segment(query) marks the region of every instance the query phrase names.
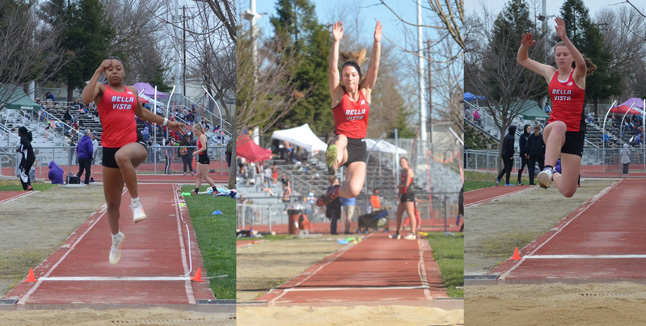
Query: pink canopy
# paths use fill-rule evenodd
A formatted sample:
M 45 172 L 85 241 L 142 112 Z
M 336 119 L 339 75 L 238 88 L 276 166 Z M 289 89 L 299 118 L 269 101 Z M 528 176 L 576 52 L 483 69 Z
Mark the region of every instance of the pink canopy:
M 243 135 L 238 138 L 236 146 L 236 154 L 246 159 L 251 162 L 263 161 L 271 158 L 272 154 L 270 149 L 265 149 L 258 145 L 247 135 Z

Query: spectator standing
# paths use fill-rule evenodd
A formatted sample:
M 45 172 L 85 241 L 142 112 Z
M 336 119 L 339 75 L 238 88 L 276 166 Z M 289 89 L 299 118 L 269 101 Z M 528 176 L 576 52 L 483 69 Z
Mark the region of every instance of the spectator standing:
M 629 173 L 630 153 L 628 144 L 623 144 L 623 148 L 620 151 L 620 161 L 623 167 L 623 174 L 626 175 Z
M 188 147 L 191 145 L 187 135 L 182 138 L 178 152 L 179 157 L 182 159 L 183 167 L 183 171 L 184 175 L 187 175 L 187 168 L 193 177 L 194 176 L 192 162 L 193 155 L 192 157 L 193 149 Z
M 90 137 L 90 130 L 85 130 L 84 135 L 79 142 L 76 149 L 78 156 L 79 172 L 77 173 L 77 177 L 79 180 L 85 171 L 85 179 L 84 184 L 88 185 L 90 181 L 91 172 L 91 168 L 93 153 L 93 145 L 92 140 Z
M 340 198 L 337 197 L 332 201 L 326 205 L 326 217 L 330 219 L 330 233 L 333 235 L 339 234 L 337 232 L 338 221 L 341 217 L 341 205 Z M 330 178 L 330 185 L 327 190 L 328 191 L 334 186 L 339 186 L 339 180 L 334 176 Z
M 506 186 L 510 186 L 514 185 L 510 183 L 510 175 L 512 170 L 513 164 L 514 147 L 515 133 L 517 128 L 514 124 L 508 127 L 508 133 L 504 138 L 502 147 L 501 156 L 504 165 L 499 174 L 495 179 L 496 185 L 498 186 L 501 178 L 504 174 L 506 177 Z
M 32 133 L 28 131 L 26 127 L 22 126 L 18 128 L 18 135 L 20 138 L 20 142 L 19 146 L 17 150 L 21 155 L 21 159 L 18 168 L 18 175 L 22 184 L 23 190 L 33 190 L 31 183 L 30 172 L 34 162 L 35 162 L 35 156 L 31 142 L 33 140 Z
M 344 230 L 344 234 L 352 234 L 350 231 L 352 220 L 355 211 L 356 203 L 356 197 L 351 198 L 341 197 L 341 203 L 343 210 L 344 215 L 343 218 Z
M 535 164 L 538 163 L 540 171 L 542 171 L 544 167 L 544 163 L 545 145 L 541 131 L 540 125 L 536 124 L 533 128 L 533 133 L 528 137 L 526 146 L 529 152 L 529 162 L 528 169 L 530 182 L 529 185 L 535 185 L 534 181 L 535 169 Z
M 70 112 L 70 108 L 68 107 L 64 115 L 64 119 L 63 119 L 66 124 L 71 125 L 71 123 L 73 120 L 73 118 Z
M 268 187 L 272 187 L 272 168 L 268 165 L 264 168 L 263 173 L 264 177 L 264 181 L 267 185 Z
M 521 177 L 525 166 L 527 166 L 529 159 L 529 152 L 526 143 L 531 131 L 531 127 L 528 123 L 524 125 L 523 134 L 520 136 L 519 141 L 520 152 L 519 155 L 521 160 L 521 164 L 518 172 L 518 176 L 517 180 L 519 185 L 523 185 L 521 181 Z
M 284 211 L 287 211 L 290 207 L 291 206 L 290 204 L 292 192 L 291 187 L 290 189 L 289 183 L 283 183 L 283 190 L 282 201 L 284 205 Z

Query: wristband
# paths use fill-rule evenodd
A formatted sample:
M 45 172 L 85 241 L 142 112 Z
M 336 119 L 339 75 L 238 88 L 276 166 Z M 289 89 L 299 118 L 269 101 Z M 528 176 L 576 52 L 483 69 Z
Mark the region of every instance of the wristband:
M 163 122 L 162 126 L 166 126 L 168 122 L 168 119 L 166 118 L 164 118 L 164 122 Z

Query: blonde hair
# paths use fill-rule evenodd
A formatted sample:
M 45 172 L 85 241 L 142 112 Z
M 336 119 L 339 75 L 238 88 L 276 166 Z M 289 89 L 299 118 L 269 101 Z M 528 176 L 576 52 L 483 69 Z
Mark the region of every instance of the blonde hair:
M 596 71 L 597 67 L 597 65 L 592 62 L 589 58 L 583 55 L 583 57 L 585 61 L 587 70 L 586 75 L 586 76 L 590 76 L 591 75 Z M 557 46 L 563 46 L 567 47 L 563 41 L 559 41 L 554 47 L 555 51 Z M 573 59 L 572 64 L 572 69 L 576 68 L 576 63 Z
M 204 134 L 204 130 L 202 126 L 203 125 L 198 124 L 194 124 L 193 129 L 195 129 L 193 130 L 198 129 L 201 134 Z
M 366 55 L 366 50 L 365 48 L 358 51 L 348 51 L 350 52 L 343 51 L 339 51 L 339 58 L 343 63 L 350 61 L 354 62 L 360 65 L 365 61 Z
M 539 124 L 535 124 L 533 128 L 534 135 L 537 136 L 539 135 L 541 130 L 541 126 Z

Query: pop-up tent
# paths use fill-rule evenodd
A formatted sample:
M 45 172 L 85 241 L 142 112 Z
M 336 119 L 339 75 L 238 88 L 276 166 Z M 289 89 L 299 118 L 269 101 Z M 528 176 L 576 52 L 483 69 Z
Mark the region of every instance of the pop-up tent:
M 630 106 L 627 106 L 623 104 L 618 106 L 614 107 L 610 110 L 610 113 L 619 114 L 627 114 L 636 115 L 640 115 L 644 112 L 641 109 L 636 107 L 630 108 Z
M 23 109 L 31 109 L 38 110 L 41 106 L 30 99 L 25 93 L 21 87 L 16 87 L 12 85 L 8 85 L 0 87 L 0 94 L 2 94 L 4 98 L 9 98 L 6 102 L 5 108 L 10 109 L 18 110 Z M 12 88 L 15 88 L 11 95 L 6 96 Z
M 155 93 L 155 88 L 149 84 L 147 83 L 135 83 L 134 85 L 138 92 L 141 94 L 142 89 L 144 90 L 143 94 L 153 99 L 154 99 Z M 168 94 L 158 91 L 157 92 L 157 98 L 160 99 L 166 99 L 168 98 Z
M 369 151 L 386 153 L 395 154 L 395 153 L 402 154 L 407 154 L 407 150 L 398 147 L 385 141 L 376 141 L 372 139 L 366 139 L 366 144 L 368 152 Z
M 634 108 L 643 109 L 644 107 L 644 100 L 640 98 L 629 98 L 628 100 L 623 103 L 620 104 L 619 107 L 622 106 L 630 107 L 632 106 Z
M 270 149 L 265 149 L 256 144 L 248 135 L 243 135 L 238 138 L 236 145 L 236 153 L 237 155 L 246 159 L 251 162 L 263 161 L 271 158 L 272 154 Z
M 310 152 L 319 151 L 323 151 L 327 149 L 327 145 L 321 140 L 316 136 L 310 128 L 308 124 L 305 124 L 298 127 L 277 131 L 274 131 L 271 138 L 280 140 L 287 141 L 297 146 L 301 147 Z

